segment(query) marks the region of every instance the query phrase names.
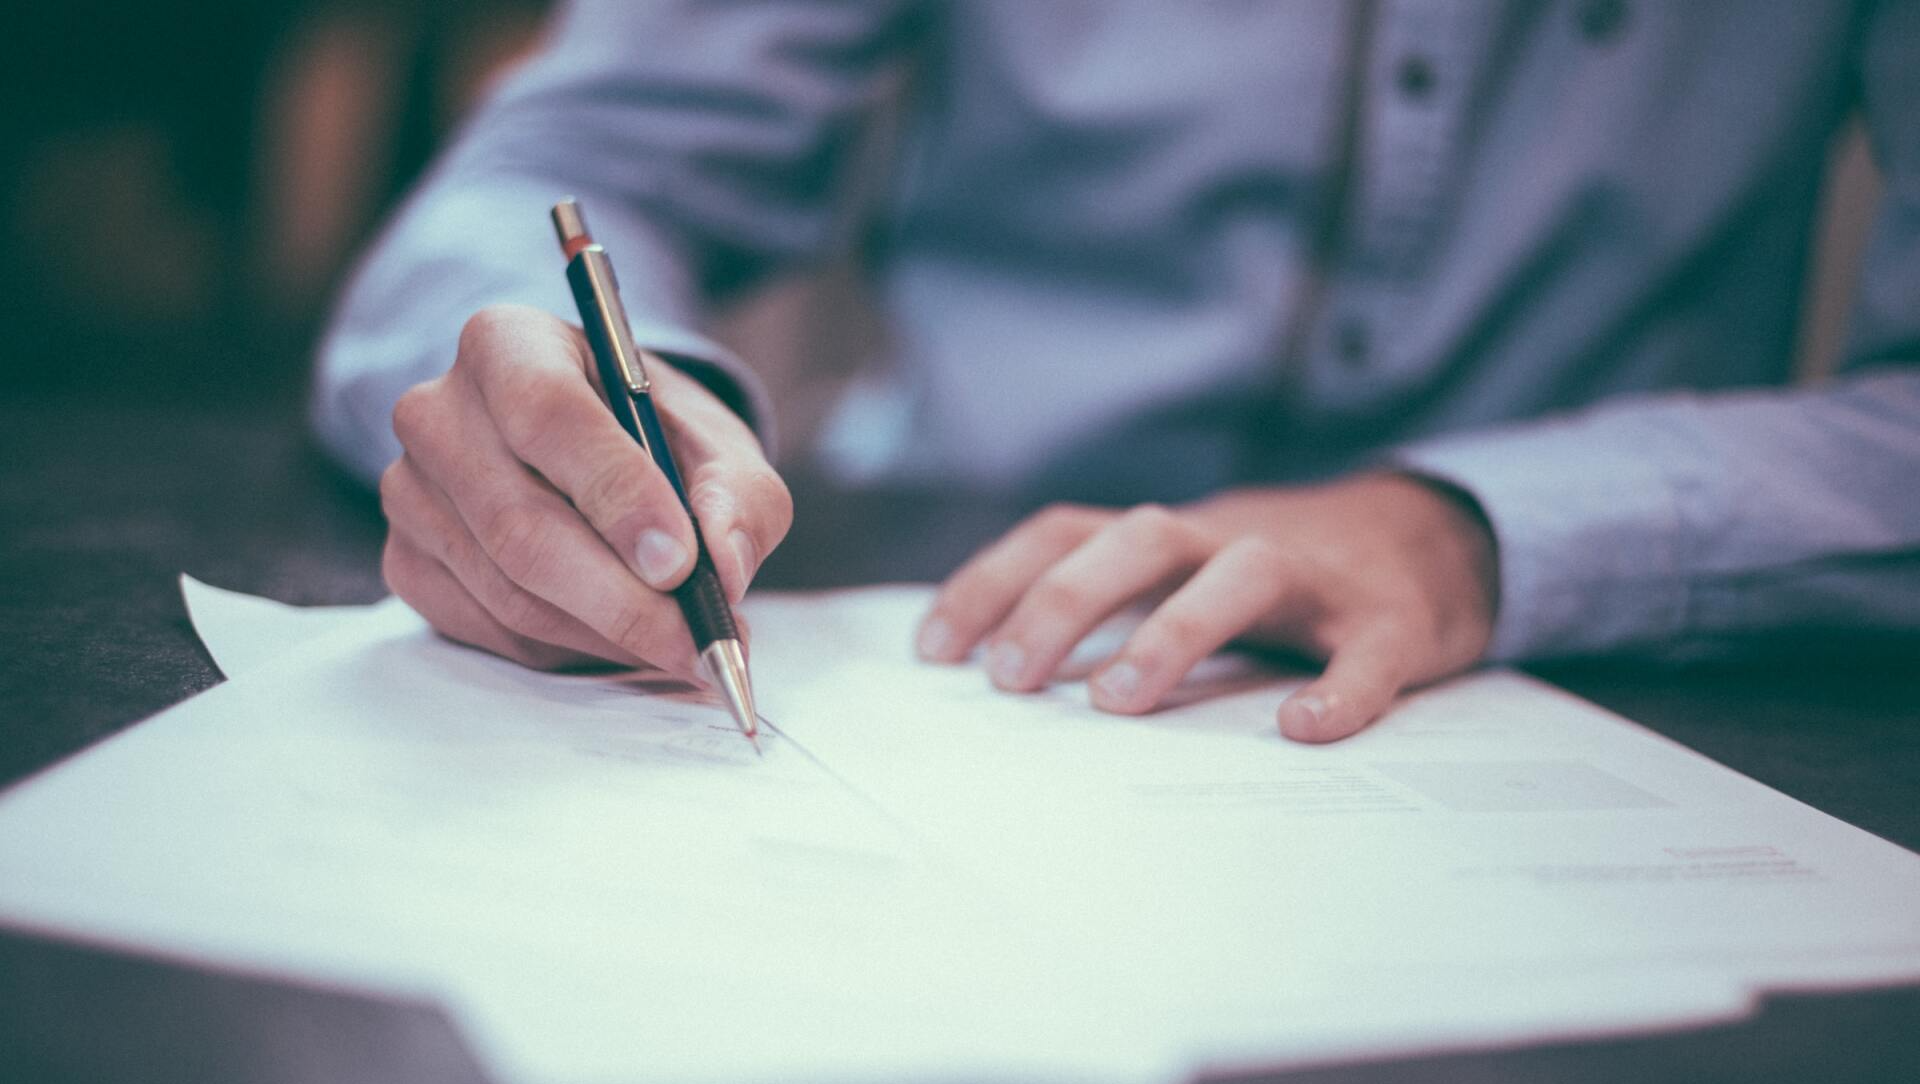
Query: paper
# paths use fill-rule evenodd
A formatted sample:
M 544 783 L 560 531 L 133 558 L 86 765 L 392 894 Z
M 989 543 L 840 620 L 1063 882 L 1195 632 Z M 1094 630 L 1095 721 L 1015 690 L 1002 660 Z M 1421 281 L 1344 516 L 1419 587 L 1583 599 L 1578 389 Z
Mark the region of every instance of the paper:
M 397 595 L 368 606 L 323 606 L 301 607 L 208 585 L 184 574 L 180 578 L 183 600 L 196 632 L 223 675 L 230 678 L 265 665 L 295 649 L 344 628 L 356 627 L 366 636 L 383 627 L 403 632 L 417 626 L 418 618 Z
M 537 1081 L 676 1079 L 1174 1079 L 1197 1068 L 1278 1065 L 1332 1056 L 1686 1024 L 1740 1013 L 1758 988 L 1920 979 L 1920 860 L 1586 704 L 1512 673 L 1480 674 L 1410 698 L 1373 730 L 1330 747 L 1287 744 L 1270 722 L 1285 685 L 1232 660 L 1215 660 L 1178 708 L 1138 720 L 1094 713 L 1075 683 L 1023 698 L 991 692 L 976 669 L 925 666 L 906 647 L 929 593 L 914 587 L 756 599 L 749 605 L 761 706 L 777 729 L 756 759 L 716 706 L 689 692 L 536 674 L 437 639 L 403 608 L 292 613 L 189 586 L 195 621 L 231 681 L 0 797 L 0 918 L 14 924 L 192 957 L 441 998 L 503 1079 Z
M 782 657 L 763 662 L 793 732 L 843 776 L 888 807 L 916 807 L 915 830 L 1065 920 L 1076 916 L 1124 950 L 1136 974 L 1172 989 L 1209 976 L 1188 1006 L 1257 1024 L 1265 999 L 1287 983 L 1389 987 L 1426 975 L 1436 990 L 1478 969 L 1543 967 L 1559 974 L 1619 966 L 1654 987 L 1661 966 L 1683 963 L 1745 988 L 1786 981 L 1920 977 L 1920 857 L 1843 824 L 1598 708 L 1517 674 L 1491 672 L 1406 698 L 1382 724 L 1340 744 L 1304 747 L 1277 737 L 1270 721 L 1281 692 L 1272 686 L 1231 693 L 1136 721 L 1088 711 L 1084 686 L 1064 685 L 1030 698 L 990 693 L 976 672 L 914 664 L 902 639 L 864 638 L 847 643 L 853 664 L 818 676 Z M 778 601 L 755 612 L 756 633 L 774 641 L 823 624 L 806 601 Z M 867 603 L 896 607 L 876 627 L 908 630 L 925 599 L 905 594 Z M 875 703 L 914 704 L 911 731 L 884 709 L 847 710 L 847 688 L 865 689 Z
M 276 662 L 235 667 L 241 677 L 124 734 L 0 799 L 0 913 L 13 924 L 223 963 L 441 998 L 501 1076 L 513 1080 L 894 1079 L 923 1074 L 1159 1077 L 1158 1048 L 1072 996 L 1091 965 L 966 889 L 964 878 L 930 860 L 899 824 L 774 731 L 755 755 L 720 707 L 688 692 L 539 674 L 445 642 L 388 608 L 322 632 Z M 258 610 L 242 615 L 257 634 L 283 618 Z

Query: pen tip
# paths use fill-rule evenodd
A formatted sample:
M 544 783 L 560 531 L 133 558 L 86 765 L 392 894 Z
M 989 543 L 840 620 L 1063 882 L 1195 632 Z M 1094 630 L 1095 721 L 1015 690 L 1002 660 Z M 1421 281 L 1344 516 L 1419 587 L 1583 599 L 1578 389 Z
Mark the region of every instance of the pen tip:
M 702 659 L 713 682 L 720 690 L 730 712 L 742 732 L 757 748 L 758 715 L 741 644 L 737 639 L 714 640 L 702 653 Z

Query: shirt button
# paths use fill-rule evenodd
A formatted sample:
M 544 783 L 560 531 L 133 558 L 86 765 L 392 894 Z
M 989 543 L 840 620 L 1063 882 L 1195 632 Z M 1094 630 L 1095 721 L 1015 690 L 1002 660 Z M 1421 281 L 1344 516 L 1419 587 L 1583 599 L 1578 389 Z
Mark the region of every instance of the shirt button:
M 1334 336 L 1334 349 L 1340 361 L 1350 368 L 1357 368 L 1365 363 L 1370 352 L 1370 332 L 1366 323 L 1358 317 L 1349 317 L 1340 321 L 1336 328 Z
M 1584 0 L 1575 11 L 1575 18 L 1581 34 L 1591 44 L 1603 44 L 1619 36 L 1625 25 L 1627 17 L 1627 0 Z
M 1430 95 L 1436 82 L 1436 73 L 1432 63 L 1426 56 L 1415 54 L 1403 58 L 1399 63 L 1396 74 L 1396 85 L 1403 96 L 1411 100 L 1423 100 Z

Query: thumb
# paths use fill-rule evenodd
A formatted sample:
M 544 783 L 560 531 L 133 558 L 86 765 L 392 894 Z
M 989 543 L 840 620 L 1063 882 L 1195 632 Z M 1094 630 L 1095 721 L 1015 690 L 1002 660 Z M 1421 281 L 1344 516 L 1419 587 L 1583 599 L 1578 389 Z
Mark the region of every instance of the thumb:
M 1348 737 L 1375 721 L 1383 714 L 1410 679 L 1412 649 L 1406 637 L 1387 627 L 1359 634 L 1337 647 L 1319 678 L 1302 687 L 1281 704 L 1276 715 L 1281 732 L 1292 740 L 1315 743 L 1329 742 Z
M 668 364 L 656 367 L 656 398 L 669 444 L 676 456 L 700 536 L 714 563 L 729 602 L 739 603 L 759 567 L 787 535 L 793 516 L 792 498 L 782 478 L 768 461 L 758 437 L 738 415 L 698 381 Z

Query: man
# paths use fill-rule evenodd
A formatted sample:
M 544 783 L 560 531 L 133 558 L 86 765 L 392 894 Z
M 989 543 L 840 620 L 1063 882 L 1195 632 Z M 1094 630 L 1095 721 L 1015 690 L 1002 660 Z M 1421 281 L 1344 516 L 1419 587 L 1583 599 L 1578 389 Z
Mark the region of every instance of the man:
M 919 635 L 923 655 L 951 663 L 979 654 L 1000 688 L 1038 689 L 1077 640 L 1109 613 L 1138 600 L 1165 599 L 1091 684 L 1097 707 L 1148 711 L 1204 653 L 1234 639 L 1285 645 L 1328 660 L 1324 673 L 1278 707 L 1282 731 L 1310 741 L 1342 737 L 1372 721 L 1400 689 L 1490 661 L 1579 653 L 1716 650 L 1782 629 L 1881 633 L 1920 622 L 1920 3 L 1294 3 L 587 3 L 560 16 L 543 51 L 472 123 L 361 269 L 323 351 L 315 418 L 330 447 L 369 477 L 383 472 L 389 583 L 447 635 L 541 667 L 596 657 L 689 670 L 692 646 L 665 589 L 687 575 L 692 534 L 665 484 L 599 405 L 544 215 L 558 196 L 579 195 L 617 262 L 639 337 L 675 361 L 659 393 L 705 535 L 736 600 L 789 526 L 791 505 L 755 434 L 769 416 L 747 367 L 698 334 L 706 310 L 726 297 L 877 230 L 870 268 L 893 332 L 892 385 L 865 405 L 901 436 L 872 455 L 869 476 L 1133 506 L 1127 512 L 1066 504 L 1043 512 L 970 561 L 945 584 Z M 1888 181 L 1839 378 L 1786 390 L 1811 216 L 1828 140 L 1857 109 Z M 901 151 L 876 223 L 845 214 L 849 150 L 875 104 L 906 79 Z

